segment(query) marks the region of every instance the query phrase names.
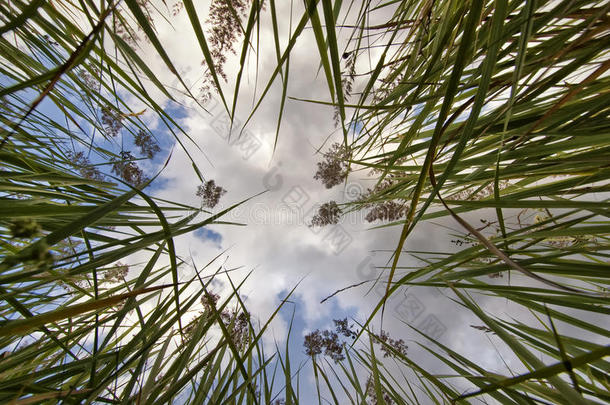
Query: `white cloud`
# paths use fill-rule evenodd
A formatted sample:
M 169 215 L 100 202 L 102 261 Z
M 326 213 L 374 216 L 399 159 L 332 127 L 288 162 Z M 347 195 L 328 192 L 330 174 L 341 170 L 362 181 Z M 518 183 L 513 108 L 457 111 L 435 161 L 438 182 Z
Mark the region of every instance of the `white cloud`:
M 225 268 L 244 267 L 230 274 L 236 284 L 250 269 L 255 269 L 240 291 L 247 296 L 248 309 L 263 320 L 273 312 L 284 295 L 300 281 L 296 294 L 304 304 L 297 309 L 309 328 L 333 318 L 354 317 L 363 322 L 385 292 L 385 284 L 380 283 L 370 290 L 372 282 L 343 291 L 322 305 L 320 301 L 339 289 L 388 273 L 391 251 L 371 253 L 378 249 L 394 250 L 401 230 L 397 227 L 367 231 L 368 224 L 345 222 L 341 225 L 350 244 L 339 252 L 326 228 L 315 234 L 297 215 L 291 216 L 282 199 L 297 186 L 309 197 L 303 207 L 305 212 L 316 203 L 342 198 L 341 186 L 329 191 L 313 179 L 317 159 L 315 152 L 329 138 L 339 140 L 340 136 L 334 129 L 332 108 L 311 103 L 287 100 L 275 155 L 271 156 L 280 104 L 281 86 L 278 79 L 248 126 L 249 135 L 261 141 L 261 146 L 253 152 L 228 143 L 222 108 L 208 105 L 212 115 L 202 111 L 186 98 L 180 99 L 186 106 L 186 117 L 179 121 L 193 141 L 181 137 L 206 179 L 213 179 L 228 191 L 216 211 L 270 188 L 271 190 L 248 201 L 223 219 L 246 223 L 246 227 L 227 225 L 209 227 L 222 236 L 222 248 L 227 248 Z M 406 288 L 397 293 L 387 304 L 384 328 L 399 338 L 423 340 L 401 322 L 406 320 L 417 327 L 431 327 L 441 333 L 440 341 L 480 361 L 485 366 L 502 370 L 502 362 L 484 333 L 470 328 L 478 321 L 468 311 L 458 309 L 455 303 L 431 289 Z M 328 91 L 321 73 L 316 77 L 318 66 L 317 49 L 311 32 L 306 30 L 292 53 L 288 94 L 309 99 L 328 100 Z M 172 29 L 160 23 L 159 35 L 188 83 L 196 83 L 203 74 L 201 51 L 183 12 Z M 156 196 L 198 206 L 195 189 L 200 183 L 184 150 L 176 146 L 168 166 L 161 175 L 162 185 L 156 192 Z M 264 27 L 261 37 L 259 58 L 258 83 L 255 87 L 256 68 L 254 58 L 250 57 L 240 91 L 237 120 L 245 122 L 254 98 L 259 96 L 276 61 L 271 32 Z M 445 228 L 432 224 L 421 224 L 408 239 L 404 249 L 418 251 L 451 251 L 451 236 Z M 218 254 L 217 246 L 191 234 L 177 238 L 176 246 L 182 258 L 192 256 L 200 266 Z M 179 85 L 148 46 L 143 56 L 163 82 Z M 287 330 L 287 322 L 277 317 L 273 324 L 275 338 L 281 342 Z M 287 31 L 288 2 L 280 2 L 280 31 Z M 440 366 L 428 355 L 416 349 L 414 357 L 422 359 L 423 364 Z M 237 57 L 231 56 L 226 66 L 230 78 L 238 68 Z M 414 266 L 421 263 L 403 253 L 400 266 Z M 507 310 L 507 304 L 495 302 L 492 308 L 500 311 Z M 445 219 L 438 222 L 458 228 L 453 221 Z M 403 267 L 393 279 L 411 270 Z M 230 291 L 225 283 L 224 294 Z M 202 3 L 200 16 L 205 14 Z M 373 328 L 380 329 L 378 320 Z M 266 343 L 274 344 L 270 336 Z

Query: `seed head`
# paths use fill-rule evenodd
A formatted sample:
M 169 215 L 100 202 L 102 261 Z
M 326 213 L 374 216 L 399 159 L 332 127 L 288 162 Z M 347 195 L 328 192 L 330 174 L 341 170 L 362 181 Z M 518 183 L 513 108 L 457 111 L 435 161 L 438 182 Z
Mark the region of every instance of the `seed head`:
M 121 128 L 123 127 L 122 120 L 123 118 L 119 112 L 115 111 L 110 107 L 101 107 L 101 118 L 104 129 L 107 134 L 112 137 L 116 137 L 120 132 Z
M 335 201 L 332 201 L 325 203 L 320 206 L 317 213 L 312 217 L 311 223 L 308 227 L 320 226 L 324 226 L 338 223 L 342 211 Z
M 325 160 L 317 163 L 318 169 L 314 176 L 314 179 L 323 181 L 322 182 L 327 188 L 331 188 L 336 185 L 340 184 L 347 178 L 348 172 L 348 164 L 347 160 L 351 157 L 351 152 L 342 145 L 338 143 L 334 143 L 324 155 Z
M 140 147 L 140 154 L 145 156 L 150 159 L 152 159 L 156 153 L 160 152 L 161 149 L 151 135 L 141 130 L 134 136 L 134 142 L 136 146 Z
M 345 359 L 343 352 L 343 345 L 338 339 L 338 335 L 335 333 L 328 330 L 321 331 L 316 329 L 315 331 L 305 336 L 304 345 L 306 349 L 306 355 L 313 356 L 321 354 L 324 348 L 324 355 L 331 357 L 336 363 Z
M 390 200 L 391 201 L 385 201 L 373 204 L 371 209 L 364 218 L 368 222 L 373 222 L 377 220 L 386 221 L 395 221 L 403 217 L 407 214 L 408 210 L 408 206 L 403 203 L 398 203 L 394 201 Z
M 197 187 L 196 195 L 202 198 L 202 205 L 209 208 L 214 208 L 218 203 L 222 195 L 226 193 L 225 189 L 221 187 L 216 185 L 214 180 L 210 180 Z
M 387 345 L 382 344 L 381 347 L 382 352 L 384 352 L 384 357 L 398 357 L 399 354 L 406 355 L 408 348 L 403 339 L 399 339 L 397 340 L 390 337 L 386 332 L 382 330 L 380 334 L 379 339 Z
M 23 219 L 17 219 L 12 221 L 9 225 L 9 229 L 11 234 L 13 238 L 32 238 L 39 235 L 41 233 L 42 229 L 38 223 L 34 220 L 30 218 Z
M 103 181 L 105 176 L 94 166 L 92 164 L 82 151 L 74 153 L 69 150 L 66 154 L 67 158 L 71 163 L 78 171 L 82 177 L 92 180 Z
M 113 159 L 112 172 L 116 174 L 128 183 L 136 187 L 148 181 L 141 168 L 132 160 L 136 158 L 128 151 L 120 151 L 120 159 Z
M 127 275 L 129 271 L 129 266 L 124 264 L 120 262 L 117 262 L 116 266 L 109 270 L 104 273 L 103 280 L 104 281 L 113 283 L 123 281 Z

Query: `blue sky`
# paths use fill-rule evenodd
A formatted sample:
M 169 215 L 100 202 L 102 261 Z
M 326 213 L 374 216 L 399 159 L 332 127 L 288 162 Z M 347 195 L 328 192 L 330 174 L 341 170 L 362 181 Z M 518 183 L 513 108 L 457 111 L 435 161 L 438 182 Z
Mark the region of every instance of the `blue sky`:
M 210 241 L 217 245 L 219 249 L 220 248 L 222 247 L 222 236 L 221 234 L 210 229 L 206 227 L 203 227 L 198 229 L 193 233 L 197 236 L 205 240 Z

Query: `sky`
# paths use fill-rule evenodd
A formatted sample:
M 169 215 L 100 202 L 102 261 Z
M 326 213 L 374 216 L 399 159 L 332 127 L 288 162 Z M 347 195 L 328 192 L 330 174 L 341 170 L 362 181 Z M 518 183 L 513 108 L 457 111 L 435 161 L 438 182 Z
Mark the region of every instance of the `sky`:
M 239 291 L 251 315 L 263 323 L 290 294 L 289 299 L 264 338 L 267 354 L 286 344 L 290 323 L 293 322 L 289 345 L 293 364 L 305 364 L 301 374 L 302 403 L 315 402 L 313 373 L 303 346 L 304 335 L 318 329 L 334 329 L 333 320 L 346 318 L 356 327 L 365 322 L 385 294 L 388 266 L 399 239 L 401 227 L 379 227 L 382 223 L 367 224 L 362 211 L 346 214 L 337 225 L 316 229 L 308 225 L 320 204 L 328 201 L 351 202 L 376 182 L 365 169 L 351 172 L 345 184 L 329 189 L 313 177 L 318 163 L 331 144 L 344 140 L 334 121 L 332 107 L 301 100 L 330 101 L 327 83 L 319 64 L 319 53 L 312 31 L 306 27 L 291 54 L 287 98 L 275 149 L 276 131 L 283 89 L 278 77 L 249 123 L 243 127 L 275 67 L 276 58 L 269 12 L 262 13 L 259 42 L 247 56 L 232 127 L 217 94 L 201 106 L 188 97 L 142 32 L 139 56 L 172 92 L 176 102 L 170 102 L 153 85 L 142 78 L 150 94 L 180 125 L 188 135 L 177 134 L 206 180 L 213 180 L 227 191 L 212 212 L 217 213 L 233 205 L 240 204 L 219 220 L 224 221 L 175 238 L 177 253 L 187 264 L 180 268 L 180 279 L 185 282 L 214 258 L 214 264 L 203 269 L 208 276 L 220 266 L 227 269 L 234 285 L 246 280 Z M 433 373 L 443 374 L 449 371 L 434 356 L 435 347 L 417 333 L 416 328 L 488 370 L 507 375 L 525 370 L 521 364 L 497 337 L 475 328 L 483 323 L 461 305 L 448 289 L 403 286 L 386 302 L 383 320 L 377 315 L 369 326 L 374 333 L 387 332 L 392 338 L 406 341 L 409 357 Z M 142 117 L 158 140 L 163 151 L 151 161 L 139 161 L 149 176 L 162 171 L 146 191 L 158 198 L 198 207 L 202 201 L 195 193 L 201 183 L 186 152 L 167 131 L 157 117 L 136 100 L 127 101 L 132 111 L 144 111 Z M 197 95 L 204 76 L 203 56 L 185 10 L 168 19 L 155 18 L 158 36 L 190 90 Z M 454 241 L 464 232 L 451 217 L 419 223 L 405 244 L 397 277 L 426 264 L 427 252 L 452 253 L 460 249 Z M 511 302 L 478 295 L 476 301 L 488 315 L 540 325 L 532 315 Z M 287 46 L 289 29 L 300 19 L 302 3 L 283 1 L 277 1 L 282 50 Z M 238 54 L 229 54 L 225 69 L 228 79 L 222 86 L 230 102 L 239 66 Z M 370 72 L 382 48 L 373 48 L 369 59 L 359 57 L 356 72 Z M 212 292 L 228 297 L 232 289 L 225 275 L 210 285 Z M 195 1 L 200 20 L 206 20 L 210 1 Z M 133 269 L 147 260 L 145 251 L 127 259 Z M 370 25 L 387 21 L 387 12 L 371 14 Z M 468 223 L 478 223 L 487 213 L 463 214 Z M 347 29 L 339 32 L 340 55 L 346 50 Z M 557 322 L 561 333 L 570 334 L 565 324 Z M 397 364 L 388 359 L 387 368 L 398 371 Z M 473 388 L 457 380 L 459 391 Z M 431 128 L 437 117 L 431 116 L 425 121 Z M 488 281 L 506 284 L 507 278 Z M 166 1 L 155 2 L 161 10 Z M 361 369 L 363 383 L 368 375 Z M 467 109 L 459 119 L 470 114 Z M 357 122 L 353 130 L 362 128 Z M 519 282 L 519 274 L 511 280 Z
M 284 344 L 292 311 L 296 314 L 290 349 L 299 361 L 305 361 L 302 336 L 316 329 L 333 328 L 332 320 L 347 318 L 363 323 L 385 292 L 385 283 L 374 281 L 384 270 L 397 243 L 400 229 L 396 227 L 378 229 L 364 221 L 364 213 L 349 213 L 337 226 L 315 229 L 307 225 L 318 204 L 328 201 L 347 202 L 373 184 L 373 178 L 363 171 L 350 174 L 346 184 L 327 189 L 313 178 L 320 155 L 317 151 L 326 149 L 334 142 L 342 142 L 342 135 L 335 128 L 332 108 L 291 99 L 287 100 L 275 153 L 273 147 L 282 90 L 278 79 L 239 139 L 239 132 L 276 63 L 269 14 L 265 12 L 261 26 L 261 39 L 257 69 L 254 54 L 248 58 L 238 101 L 236 130 L 229 134 L 228 119 L 217 95 L 205 105 L 206 112 L 185 96 L 176 93 L 179 104 L 168 103 L 150 86 L 151 95 L 164 103 L 199 148 L 185 140 L 205 179 L 212 179 L 227 191 L 214 213 L 246 199 L 248 200 L 221 219 L 246 225 L 214 225 L 177 238 L 176 245 L 180 255 L 200 267 L 221 253 L 219 260 L 227 268 L 237 268 L 230 275 L 235 283 L 250 274 L 241 291 L 250 312 L 264 321 L 296 285 L 289 305 L 274 322 L 266 340 L 267 345 Z M 392 337 L 407 341 L 410 355 L 425 367 L 439 371 L 444 370 L 417 342 L 425 342 L 407 325 L 413 325 L 466 356 L 476 358 L 481 365 L 503 373 L 507 372 L 500 355 L 516 370 L 519 364 L 486 334 L 471 327 L 482 323 L 451 299 L 451 294 L 437 289 L 405 287 L 394 295 L 387 304 L 383 324 L 378 317 L 372 324 L 373 331 L 386 330 Z M 159 36 L 185 80 L 196 92 L 203 76 L 202 54 L 186 15 L 183 11 L 171 20 L 172 26 L 162 22 L 157 25 Z M 312 32 L 306 29 L 291 54 L 288 93 L 290 97 L 329 101 L 328 89 L 323 74 L 318 72 L 318 52 Z M 151 188 L 155 196 L 197 206 L 196 188 L 200 183 L 184 151 L 175 144 L 169 162 Z M 405 250 L 451 252 L 458 248 L 451 242 L 460 226 L 448 219 L 420 224 L 406 242 Z M 164 84 L 178 88 L 179 84 L 149 44 L 143 43 L 141 56 Z M 480 303 L 491 313 L 525 317 L 521 311 L 505 301 L 481 299 Z M 288 33 L 290 21 L 290 2 L 279 1 L 278 5 L 280 32 Z M 238 55 L 231 55 L 225 67 L 229 80 L 223 87 L 230 94 L 239 64 Z M 165 155 L 145 164 L 146 169 L 153 171 L 161 166 L 169 153 L 166 147 Z M 419 266 L 424 262 L 403 253 L 400 266 Z M 159 139 L 167 135 L 155 119 L 147 113 L 150 127 L 157 127 Z M 207 13 L 207 2 L 196 2 L 202 20 Z M 324 299 L 338 290 L 360 283 L 364 284 L 343 291 L 321 303 Z M 228 284 L 215 286 L 219 293 L 229 294 Z M 300 10 L 295 4 L 295 18 L 300 17 Z M 187 270 L 181 277 L 188 279 L 190 275 Z M 301 378 L 311 381 L 306 372 Z M 288 40 L 284 34 L 282 48 Z

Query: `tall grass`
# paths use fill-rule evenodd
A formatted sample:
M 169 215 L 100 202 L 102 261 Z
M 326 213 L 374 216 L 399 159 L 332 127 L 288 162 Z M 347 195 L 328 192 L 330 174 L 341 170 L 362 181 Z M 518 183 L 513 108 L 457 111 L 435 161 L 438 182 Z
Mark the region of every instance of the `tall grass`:
M 173 239 L 206 226 L 223 223 L 222 216 L 237 205 L 216 213 L 199 207 L 149 196 L 157 174 L 145 172 L 141 163 L 161 152 L 169 162 L 171 151 L 161 151 L 159 133 L 167 132 L 187 153 L 195 146 L 172 117 L 149 93 L 153 89 L 171 99 L 176 90 L 164 85 L 138 55 L 140 41 L 148 41 L 183 86 L 181 91 L 190 94 L 156 36 L 151 17 L 155 12 L 153 3 L 130 0 L 122 2 L 16 1 L 0 3 L 2 25 L 0 29 L 2 120 L 1 128 L 0 255 L 0 403 L 158 403 L 181 402 L 206 403 L 269 403 L 280 393 L 269 371 L 281 367 L 278 358 L 264 352 L 260 339 L 272 318 L 260 324 L 250 316 L 237 292 L 241 284 L 233 286 L 233 294 L 220 300 L 211 289 L 212 281 L 229 273 L 213 257 L 207 265 L 193 268 L 192 260 L 178 256 Z M 143 118 L 159 121 L 162 130 L 152 133 Z M 139 152 L 127 151 L 127 144 L 141 147 Z M 201 172 L 193 161 L 193 170 L 203 183 Z M 282 375 L 292 377 L 288 362 Z M 190 13 L 193 4 L 185 2 Z
M 596 321 L 608 322 L 608 224 L 609 100 L 609 5 L 603 1 L 499 1 L 386 2 L 365 4 L 354 20 L 353 33 L 347 44 L 335 44 L 332 35 L 326 36 L 330 46 L 318 48 L 332 60 L 322 66 L 335 80 L 329 83 L 331 97 L 345 91 L 345 83 L 353 80 L 359 91 L 350 105 L 337 95 L 333 104 L 338 111 L 350 110 L 350 123 L 362 127 L 346 145 L 354 157 L 349 160 L 355 170 L 363 167 L 376 173 L 377 187 L 352 205 L 356 210 L 391 201 L 406 207 L 404 216 L 391 224 L 403 229 L 386 272 L 387 292 L 365 325 L 383 310 L 387 298 L 406 286 L 449 287 L 448 296 L 480 318 L 485 330 L 494 336 L 523 363 L 516 375 L 500 375 L 427 336 L 432 346 L 421 346 L 453 370 L 456 376 L 434 376 L 405 355 L 396 353 L 403 367 L 413 370 L 430 397 L 437 403 L 491 399 L 504 403 L 604 403 L 610 400 L 605 356 L 610 355 L 607 326 Z M 448 217 L 463 229 L 463 248 L 412 272 L 401 267 L 402 249 L 421 221 Z M 417 397 L 399 389 L 410 382 L 397 380 L 378 363 L 372 351 L 358 355 L 374 377 L 375 385 L 397 403 L 417 403 Z M 492 316 L 477 304 L 477 296 L 502 298 L 539 320 L 535 325 L 513 318 Z M 368 72 L 338 76 L 337 56 L 343 52 L 351 58 L 371 60 Z M 457 377 L 469 382 L 469 391 L 461 393 L 451 382 Z M 382 24 L 369 26 L 376 13 L 392 16 Z M 323 2 L 326 26 L 330 27 L 330 2 Z M 348 368 L 339 379 L 350 378 Z
M 325 368 L 314 358 L 314 377 L 336 404 L 342 394 L 353 402 L 400 403 L 494 401 L 508 404 L 609 402 L 608 327 L 594 319 L 608 320 L 608 164 L 610 160 L 609 5 L 600 1 L 416 1 L 356 2 L 306 1 L 286 42 L 279 36 L 276 2 L 222 2 L 217 10 L 243 40 L 233 43 L 241 61 L 231 99 L 224 90 L 222 61 L 217 52 L 219 36 L 210 35 L 192 0 L 177 4 L 187 14 L 207 66 L 205 90 L 216 89 L 230 117 L 235 117 L 246 56 L 257 47 L 260 13 L 270 12 L 277 60 L 250 115 L 251 119 L 277 78 L 283 83 L 275 143 L 280 132 L 288 83 L 290 53 L 306 28 L 312 30 L 320 58 L 321 79 L 328 84 L 329 100 L 309 100 L 333 107 L 351 170 L 373 169 L 378 186 L 347 208 L 364 209 L 390 201 L 400 205 L 401 218 L 390 223 L 403 230 L 387 269 L 386 294 L 362 328 L 366 349 L 349 349 L 343 362 Z M 138 55 L 137 36 L 149 42 L 184 94 L 201 101 L 185 83 L 154 31 L 155 2 L 128 0 L 122 2 L 14 1 L 1 3 L 2 140 L 0 304 L 1 325 L 0 399 L 17 403 L 64 402 L 161 403 L 174 401 L 200 403 L 272 403 L 281 389 L 288 403 L 299 402 L 288 355 L 268 356 L 259 341 L 268 323 L 254 329 L 236 288 L 232 296 L 220 303 L 207 287 L 215 272 L 200 272 L 186 282 L 179 277 L 179 267 L 188 265 L 176 254 L 172 238 L 219 221 L 221 216 L 176 202 L 149 198 L 146 188 L 151 182 L 132 155 L 91 142 L 92 128 L 112 146 L 117 128 L 130 136 L 139 135 L 154 150 L 137 103 L 154 113 L 187 153 L 193 146 L 172 117 L 148 93 L 149 85 L 172 100 L 172 93 Z M 372 318 L 384 312 L 384 302 L 403 286 L 448 287 L 450 297 L 481 320 L 481 325 L 521 361 L 520 375 L 501 375 L 428 336 L 429 345 L 420 345 L 456 373 L 437 376 L 369 331 Z M 463 227 L 463 248 L 414 271 L 403 269 L 401 258 L 406 243 L 420 222 L 445 217 Z M 510 301 L 540 321 L 536 324 L 490 315 L 476 301 L 483 295 Z M 117 262 L 135 253 L 147 253 L 137 277 L 117 278 L 125 268 Z M 374 343 L 381 344 L 408 373 L 399 378 L 376 354 Z M 466 393 L 457 389 L 456 379 L 470 387 Z M 361 380 L 362 368 L 370 375 L 369 384 Z M 199 310 L 192 323 L 184 315 Z M 195 162 L 192 169 L 204 181 Z

